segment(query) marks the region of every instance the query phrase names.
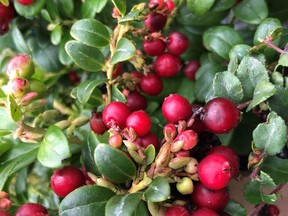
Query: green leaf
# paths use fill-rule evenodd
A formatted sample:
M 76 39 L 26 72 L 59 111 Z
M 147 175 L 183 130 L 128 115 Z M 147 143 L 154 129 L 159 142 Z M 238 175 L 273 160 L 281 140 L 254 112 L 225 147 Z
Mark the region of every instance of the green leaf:
M 262 168 L 261 168 L 264 172 L 269 174 L 273 179 L 277 185 L 283 184 L 284 183 L 288 181 L 288 171 L 287 173 L 288 167 L 288 160 L 279 158 L 280 157 L 274 156 L 267 156 L 269 157 L 265 158 Z
M 269 81 L 269 78 L 265 65 L 262 63 L 257 59 L 253 57 L 247 56 L 245 56 L 240 63 L 236 74 L 240 81 L 241 81 L 244 92 L 244 97 L 248 98 L 252 98 L 253 96 L 254 90 L 258 83 L 262 81 Z
M 108 2 L 108 0 L 100 0 L 102 1 L 96 0 L 88 0 L 90 1 L 85 1 L 81 6 L 81 17 L 84 18 L 94 18 L 97 12 L 98 13 L 99 13 L 104 9 Z
M 63 26 L 59 25 L 58 26 L 57 25 L 53 31 L 52 30 L 51 36 L 51 40 L 52 44 L 57 45 L 61 42 L 62 32 L 62 27 Z
M 229 53 L 233 46 L 243 43 L 243 39 L 241 35 L 235 30 L 227 26 L 214 26 L 216 27 L 212 27 L 205 31 L 203 37 L 203 41 L 204 45 L 208 50 L 213 52 L 225 59 L 229 59 Z
M 166 200 L 169 199 L 170 195 L 170 186 L 166 179 L 162 177 L 156 177 L 152 182 L 147 189 L 144 194 L 145 198 L 149 201 L 156 202 L 161 202 Z
M 184 97 L 191 103 L 195 100 L 195 95 L 192 93 L 190 92 L 194 92 L 195 84 L 195 82 L 190 80 L 189 79 L 184 77 L 181 81 L 181 83 L 178 88 L 177 93 L 183 96 Z
M 193 13 L 198 16 L 202 16 L 203 15 L 212 8 L 213 4 L 214 4 L 215 0 L 187 0 L 187 5 L 190 11 Z
M 60 204 L 59 209 L 59 215 L 62 216 L 89 216 L 97 214 L 98 215 L 105 215 L 105 206 L 109 199 L 115 195 L 115 193 L 109 189 L 104 187 L 98 186 L 92 185 L 94 186 L 83 186 L 75 190 L 70 193 L 64 198 Z
M 150 144 L 145 150 L 144 152 L 146 159 L 146 165 L 149 165 L 153 163 L 156 155 L 155 149 L 154 145 Z
M 70 33 L 73 38 L 80 42 L 81 42 L 86 45 L 98 48 L 103 47 L 109 45 L 110 37 L 109 31 L 108 30 L 104 24 L 95 19 L 83 19 L 76 22 L 72 25 Z
M 9 95 L 8 98 L 8 108 L 10 116 L 14 122 L 18 122 L 21 118 L 23 115 L 23 114 L 20 109 L 20 108 L 17 104 L 17 103 L 13 97 L 14 96 Z
M 249 50 L 251 47 L 251 46 L 244 44 L 238 44 L 233 47 L 232 48 L 229 53 L 229 59 L 231 60 L 235 58 L 240 62 L 245 56 L 249 54 Z
M 59 6 L 61 10 L 67 17 L 73 17 L 74 12 L 75 8 L 74 9 L 74 4 L 73 0 L 60 0 L 62 1 L 58 1 Z
M 18 162 L 12 162 L 14 163 L 10 163 L 9 165 L 3 167 L 3 168 L 4 169 L 0 168 L 0 180 L 1 178 L 0 185 L 0 191 L 2 191 L 4 187 L 6 182 L 12 171 L 15 167 L 17 163 Z
M 28 6 L 24 5 L 21 4 L 17 1 L 14 2 L 14 6 L 17 13 L 18 14 L 25 17 L 31 17 L 37 15 L 41 10 L 44 6 L 46 2 L 46 0 L 37 0 L 32 4 Z
M 262 171 L 260 171 L 260 176 L 254 180 L 253 180 L 245 185 L 244 192 L 244 198 L 249 202 L 256 205 L 262 202 L 264 202 L 268 204 L 272 204 L 277 200 L 277 196 L 275 193 L 269 194 L 265 194 L 265 193 L 261 191 L 265 188 L 273 189 L 277 186 L 276 185 L 272 178 L 267 174 Z
M 278 65 L 285 66 L 283 67 L 288 67 L 288 54 L 287 53 L 283 53 L 282 55 L 281 53 L 279 60 L 278 61 Z
M 69 32 L 65 31 L 63 31 L 60 44 L 59 45 L 59 58 L 60 62 L 64 65 L 68 65 L 72 63 L 73 62 L 72 60 L 67 53 L 65 49 L 65 44 L 73 38 L 71 37 Z
M 106 81 L 107 80 L 86 80 L 80 84 L 77 88 L 77 98 L 80 102 L 80 103 L 84 104 L 91 100 L 92 104 L 96 104 L 101 104 L 102 102 L 102 95 L 100 92 L 100 98 L 97 94 L 100 90 L 96 87 L 98 86 Z M 96 92 L 95 90 L 96 89 Z M 98 92 L 97 91 L 98 90 Z
M 17 176 L 15 184 L 15 191 L 18 202 L 19 201 L 24 203 L 29 202 L 28 199 L 27 185 L 28 173 L 28 167 L 24 168 L 26 169 L 21 170 L 21 171 Z
M 246 111 L 249 111 L 254 107 L 258 105 L 262 102 L 263 102 L 275 94 L 277 91 L 275 87 L 271 82 L 263 81 L 259 83 L 258 83 L 255 88 L 254 93 L 253 99 L 252 101 L 247 108 Z
M 126 11 L 126 0 L 112 0 L 112 1 L 114 5 L 123 16 L 125 15 Z
M 1 143 L 0 141 L 0 157 L 6 152 L 12 148 L 12 145 L 9 143 Z
M 229 201 L 224 210 L 224 212 L 226 212 L 230 214 L 230 215 L 237 216 L 246 216 L 247 214 L 247 210 L 240 204 L 232 200 L 229 200 Z
M 122 37 L 117 44 L 116 49 L 116 50 L 112 56 L 110 63 L 112 64 L 116 64 L 120 62 L 129 60 L 130 59 L 135 55 L 136 49 L 134 45 L 131 41 L 126 38 Z
M 42 8 L 41 13 L 42 17 L 47 21 L 50 23 L 54 22 L 53 21 L 51 17 L 49 12 L 47 11 L 49 10 L 43 9 Z
M 267 118 L 267 122 L 259 124 L 255 129 L 253 132 L 253 138 L 254 144 L 256 148 L 257 149 L 265 151 L 269 155 L 274 155 L 282 150 L 285 145 L 287 141 L 287 131 L 285 121 L 273 111 L 271 111 L 268 116 Z
M 112 95 L 113 101 L 117 101 L 125 103 L 126 102 L 126 98 L 123 94 L 117 87 L 118 86 L 113 85 L 112 88 Z
M 11 30 L 12 36 L 12 38 L 15 45 L 18 51 L 22 53 L 31 54 L 31 51 L 28 46 L 21 32 L 16 25 L 13 25 L 12 28 L 12 32 Z
M 117 216 L 122 215 L 129 216 L 133 216 L 135 211 L 136 211 L 139 204 L 141 200 L 142 194 L 143 193 L 134 193 L 132 194 L 122 194 L 116 195 L 110 199 L 107 203 L 105 213 L 106 216 Z
M 133 216 L 149 216 L 147 207 L 146 202 L 145 203 L 142 199 L 137 207 L 136 211 L 134 212 Z
M 263 20 L 257 28 L 257 29 L 254 36 L 253 43 L 255 45 L 257 45 L 261 43 L 259 40 L 260 39 L 265 39 L 266 37 L 271 35 L 271 33 L 280 28 L 282 31 L 282 26 L 280 20 L 276 18 L 267 18 Z M 277 45 L 279 44 L 275 44 L 275 41 L 274 40 L 274 44 Z
M 252 0 L 243 0 L 235 7 L 233 11 L 235 15 L 235 17 L 244 22 L 250 24 L 259 24 L 264 19 L 268 16 L 268 8 L 267 4 L 265 0 L 260 0 L 256 1 Z
M 242 99 L 244 95 L 243 92 L 242 86 L 240 80 L 233 74 L 227 71 L 223 72 L 218 72 L 215 76 L 213 82 L 213 89 L 215 96 L 220 97 L 224 97 L 230 100 L 234 103 L 239 103 Z
M 94 155 L 94 159 L 97 166 L 103 175 L 109 179 L 113 181 L 121 183 L 131 179 L 136 176 L 136 168 L 132 161 L 131 160 L 126 154 L 119 150 L 114 148 L 107 144 L 98 144 L 95 150 Z
M 37 158 L 42 165 L 49 168 L 57 168 L 62 166 L 62 160 L 66 159 L 70 157 L 71 157 L 71 153 L 69 145 L 67 139 L 65 135 L 61 129 L 54 125 L 51 125 L 47 130 L 44 137 L 43 141 L 41 142 Z
M 268 99 L 268 104 L 271 110 L 275 111 L 275 112 L 283 118 L 286 119 L 288 118 L 288 111 L 287 113 L 288 105 L 288 88 L 279 88 L 278 90 L 277 88 L 277 93 Z
M 100 71 L 105 64 L 105 59 L 102 53 L 96 48 L 88 46 L 77 41 L 69 41 L 65 46 L 66 51 L 71 58 L 77 65 L 83 69 L 88 71 L 95 72 Z
M 130 21 L 138 20 L 139 16 L 141 11 L 137 9 L 134 9 L 132 10 L 126 15 L 125 16 L 120 18 L 118 22 L 121 23 L 127 22 Z
M 235 5 L 236 1 L 237 0 L 216 0 L 211 10 L 217 12 L 225 11 L 226 10 L 230 8 L 234 5 Z
M 0 107 L 0 122 L 1 122 L 0 126 L 0 130 L 6 131 L 7 130 L 11 132 L 15 131 L 18 127 L 16 123 L 12 120 L 7 112 L 8 110 L 4 109 L 6 108 Z

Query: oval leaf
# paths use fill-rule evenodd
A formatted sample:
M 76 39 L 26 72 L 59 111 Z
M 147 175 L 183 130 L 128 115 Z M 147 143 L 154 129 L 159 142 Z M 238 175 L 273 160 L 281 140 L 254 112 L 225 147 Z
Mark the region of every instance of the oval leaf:
M 97 100 L 97 97 L 95 97 L 94 92 L 95 88 L 99 85 L 105 82 L 107 80 L 86 80 L 80 84 L 77 88 L 77 97 L 79 101 L 83 104 L 88 102 L 88 100 L 92 97 Z M 101 103 L 102 101 L 102 97 L 98 98 L 99 102 Z
M 37 157 L 37 158 L 42 165 L 49 168 L 57 168 L 61 166 L 62 164 L 62 160 L 63 160 L 70 157 L 71 153 L 69 145 L 66 137 L 62 131 L 61 129 L 54 125 L 51 125 L 47 130 L 43 140 L 40 145 L 39 151 Z
M 32 4 L 28 6 L 20 4 L 18 1 L 15 1 L 14 4 L 15 9 L 19 15 L 26 17 L 31 17 L 37 15 L 41 10 L 44 6 L 46 2 L 46 0 L 37 0 Z
M 15 26 L 14 24 L 11 32 L 12 34 L 12 38 L 15 45 L 18 51 L 22 53 L 31 54 L 31 51 L 28 46 L 21 32 L 16 25 Z
M 88 71 L 95 72 L 100 71 L 105 63 L 105 59 L 103 55 L 97 48 L 91 47 L 76 41 L 69 41 L 65 46 L 66 51 L 71 58 L 77 65 L 83 69 Z
M 128 157 L 126 154 L 119 150 L 114 148 L 107 144 L 99 144 L 96 148 L 94 154 L 94 159 L 97 166 L 102 174 L 109 179 L 113 181 L 121 183 L 131 179 L 136 175 L 136 168 L 132 161 Z
M 1 178 L 0 185 L 0 191 L 2 191 L 4 187 L 6 182 L 12 171 L 15 167 L 17 163 L 15 160 L 14 162 L 13 162 L 6 166 L 1 167 L 0 172 L 0 180 Z
M 72 25 L 70 33 L 72 37 L 78 41 L 82 42 L 84 44 L 94 47 L 104 47 L 108 45 L 109 45 L 110 37 L 109 31 L 107 29 L 105 25 L 104 25 L 100 22 L 94 19 L 83 19 L 76 22 Z
M 170 186 L 166 179 L 162 177 L 158 177 L 153 180 L 153 181 L 149 186 L 145 192 L 144 194 L 145 198 L 149 201 L 156 202 L 161 202 L 166 200 L 169 199 L 170 195 Z
M 144 152 L 145 154 L 146 162 L 145 160 L 147 166 L 148 165 L 149 165 L 153 163 L 156 155 L 155 149 L 154 145 L 150 144 L 145 150 Z
M 64 198 L 60 204 L 59 209 L 59 215 L 62 216 L 88 216 L 95 215 L 96 212 L 97 214 L 98 215 L 105 215 L 105 207 L 108 200 L 115 195 L 115 193 L 109 189 L 104 187 L 96 186 L 83 186 L 73 191 Z
M 122 15 L 125 15 L 126 11 L 126 0 L 112 0 L 112 1 L 114 5 Z
M 195 15 L 200 16 L 204 15 L 213 5 L 215 1 L 216 0 L 187 0 L 187 5 L 190 11 L 194 13 Z
M 247 215 L 247 211 L 243 206 L 236 202 L 232 200 L 229 200 L 229 201 L 224 210 L 224 212 L 226 212 L 230 214 L 230 215 L 237 216 L 245 216 Z
M 51 40 L 52 44 L 57 45 L 61 42 L 62 32 L 62 26 L 58 25 L 58 27 L 57 25 L 53 31 L 52 30 L 51 36 Z
M 117 44 L 115 53 L 113 55 L 111 59 L 111 64 L 116 64 L 116 63 L 128 60 L 134 56 L 136 51 L 136 49 L 134 45 L 131 41 L 126 38 L 121 38 Z
M 276 156 L 267 156 L 269 157 L 265 158 L 262 168 L 262 170 L 270 175 L 273 179 L 277 185 L 283 184 L 284 183 L 288 181 L 288 171 L 287 173 L 288 167 L 288 160 L 282 159 Z
M 139 204 L 141 200 L 142 194 L 143 193 L 134 193 L 132 194 L 125 194 L 117 195 L 113 197 L 107 202 L 105 214 L 107 216 L 118 216 L 122 215 L 129 216 L 133 216 L 135 211 L 136 211 Z

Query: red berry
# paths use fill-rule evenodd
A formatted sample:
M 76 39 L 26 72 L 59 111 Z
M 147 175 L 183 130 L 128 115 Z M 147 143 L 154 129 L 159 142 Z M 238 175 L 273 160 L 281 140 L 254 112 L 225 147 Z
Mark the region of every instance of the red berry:
M 194 131 L 190 130 L 186 130 L 181 132 L 180 132 L 176 138 L 175 141 L 184 141 L 184 144 L 182 148 L 184 150 L 189 150 L 196 146 L 196 145 L 198 141 L 198 136 Z
M 230 148 L 226 146 L 214 146 L 207 154 L 207 155 L 216 154 L 222 155 L 222 156 L 226 157 L 229 162 L 231 166 L 231 175 L 236 177 L 239 171 L 240 165 L 240 160 L 238 155 L 235 151 Z
M 8 20 L 1 17 L 0 18 L 0 36 L 3 35 L 5 35 L 9 30 L 9 22 Z
M 195 80 L 196 76 L 196 73 L 197 71 L 200 67 L 200 61 L 198 60 L 193 60 L 189 62 L 188 62 L 185 67 L 184 70 L 184 72 L 187 78 L 191 80 Z
M 205 208 L 200 208 L 192 212 L 190 216 L 218 216 L 220 215 L 212 210 Z
M 126 99 L 126 103 L 129 108 L 131 111 L 144 110 L 147 108 L 147 99 L 140 93 L 136 91 L 129 94 Z
M 165 213 L 165 216 L 188 216 L 190 215 L 188 210 L 185 207 L 181 206 L 171 206 L 173 207 L 168 208 Z
M 194 190 L 192 194 L 192 203 L 198 207 L 199 208 L 208 208 L 214 211 L 218 212 L 223 210 L 226 206 L 229 200 L 229 192 L 227 188 L 228 187 L 223 188 L 219 190 L 213 190 L 206 188 L 203 184 L 199 183 L 198 183 L 194 185 Z
M 149 14 L 144 22 L 145 25 L 147 29 L 153 32 L 156 32 L 161 30 L 165 27 L 167 20 L 167 16 L 163 15 L 164 14 L 156 13 L 153 12 Z
M 108 129 L 103 121 L 102 117 L 102 113 L 100 112 L 94 112 L 93 111 L 92 116 L 90 120 L 90 127 L 93 132 L 97 134 L 101 134 L 105 133 Z
M 4 211 L 1 211 L 0 209 L 0 216 L 12 216 L 12 215 Z
M 158 9 L 156 10 L 161 10 L 163 8 L 164 4 L 164 0 L 150 0 L 149 4 L 148 5 L 149 8 Z
M 59 169 L 56 169 L 51 177 L 50 181 L 52 190 L 60 197 L 62 198 L 66 197 L 69 193 L 85 184 L 85 177 L 81 170 L 75 167 L 71 166 L 67 166 Z
M 157 57 L 154 63 L 154 67 L 156 74 L 160 76 L 160 77 L 164 77 L 166 78 L 174 76 L 181 70 L 182 65 L 181 61 L 179 57 L 171 54 L 169 53 L 165 53 Z
M 21 4 L 27 6 L 28 6 L 34 3 L 34 0 L 18 0 L 19 4 Z
M 122 145 L 123 138 L 122 137 L 120 134 L 116 134 L 111 136 L 110 136 L 108 140 L 109 145 L 113 146 L 115 148 L 120 148 Z
M 175 7 L 175 5 L 173 1 L 174 0 L 169 0 L 164 3 L 164 8 L 165 8 L 169 11 L 173 11 Z
M 13 6 L 13 2 L 12 4 L 10 1 L 9 6 L 4 6 L 1 2 L 0 5 L 0 18 L 5 19 L 3 20 L 7 20 L 7 22 L 9 22 L 13 19 L 15 15 L 15 11 Z
M 113 78 L 115 78 L 120 75 L 120 74 L 122 70 L 122 64 L 120 63 L 118 63 L 117 62 L 116 67 L 113 72 L 113 76 L 112 74 Z
M 239 109 L 229 100 L 225 98 L 215 98 L 206 103 L 203 110 L 204 111 L 203 122 L 205 126 L 206 129 L 210 132 L 220 134 L 227 133 L 231 130 L 235 128 L 238 124 L 240 120 L 241 114 Z
M 147 135 L 150 131 L 152 124 L 150 119 L 148 115 L 145 111 L 139 110 L 140 111 L 135 111 L 129 115 L 126 121 L 126 126 L 128 129 L 132 128 L 136 133 L 139 137 Z
M 279 208 L 275 205 L 270 204 L 269 206 L 268 204 L 268 211 L 270 214 L 270 216 L 277 216 L 281 213 L 280 212 Z
M 165 42 L 161 39 L 155 39 L 153 40 L 144 40 L 143 43 L 143 48 L 147 55 L 152 56 L 158 56 L 164 53 L 166 46 Z
M 149 73 L 148 75 L 144 76 L 141 80 L 140 84 L 141 90 L 145 93 L 149 95 L 155 96 L 161 93 L 161 92 L 163 88 L 163 84 L 161 79 L 158 75 L 153 73 Z
M 128 106 L 125 104 L 124 103 L 115 101 L 108 104 L 105 108 L 102 114 L 103 121 L 107 127 L 111 128 L 112 127 L 117 125 L 118 126 L 122 129 L 124 129 L 126 125 L 126 120 L 128 116 L 129 116 L 131 112 Z
M 157 150 L 161 147 L 160 146 L 159 140 L 157 136 L 151 132 L 150 132 L 146 135 L 141 137 L 137 137 L 136 142 L 141 146 L 145 148 L 146 148 L 151 144 L 153 145 L 156 150 Z
M 77 75 L 76 71 L 70 71 L 68 75 L 69 76 L 69 80 L 73 83 L 71 84 L 75 84 L 74 85 L 79 83 L 81 80 L 79 76 Z
M 198 168 L 198 175 L 200 180 L 204 186 L 212 190 L 219 190 L 227 186 L 232 177 L 231 172 L 231 166 L 228 160 L 224 156 L 216 154 L 212 154 L 207 156 L 203 159 L 200 162 Z
M 165 119 L 170 123 L 176 124 L 181 120 L 187 120 L 192 115 L 192 111 L 191 106 L 188 100 L 184 97 L 180 95 L 176 94 L 170 94 L 169 96 L 165 98 L 163 103 L 162 106 L 162 113 Z
M 39 204 L 35 203 L 27 203 L 23 205 L 19 208 L 18 209 L 15 215 L 16 216 L 30 216 L 34 215 L 38 213 L 43 213 L 43 215 L 48 216 L 48 212 L 46 208 L 43 206 Z
M 178 32 L 173 32 L 168 36 L 167 40 L 168 38 L 167 48 L 168 52 L 174 55 L 178 55 L 177 56 L 182 54 L 188 49 L 189 45 L 189 41 L 187 37 L 187 36 L 182 33 Z
M 133 71 L 129 74 L 131 74 L 133 82 L 140 88 L 140 83 L 143 77 L 143 74 L 137 71 Z

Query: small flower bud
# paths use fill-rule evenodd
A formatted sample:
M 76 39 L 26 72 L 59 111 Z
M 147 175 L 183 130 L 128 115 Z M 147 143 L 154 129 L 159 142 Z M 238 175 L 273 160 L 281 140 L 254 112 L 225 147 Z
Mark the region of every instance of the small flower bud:
M 167 141 L 171 141 L 176 137 L 177 133 L 176 127 L 172 124 L 168 124 L 164 126 L 163 131 L 164 136 L 166 140 Z
M 72 124 L 76 126 L 77 127 L 79 127 L 84 125 L 88 123 L 89 121 L 89 117 L 80 116 L 78 117 L 72 121 Z
M 46 99 L 40 99 L 36 100 L 31 103 L 27 106 L 26 107 L 26 111 L 28 112 L 32 112 L 44 107 L 46 105 L 47 101 Z
M 56 126 L 63 130 L 64 130 L 70 127 L 71 126 L 71 122 L 67 120 L 64 120 L 60 121 L 54 124 Z
M 57 118 L 59 115 L 60 114 L 58 110 L 48 110 L 44 112 L 43 112 L 42 116 L 44 120 L 49 120 Z
M 182 140 L 178 140 L 180 141 L 176 141 L 171 144 L 171 150 L 170 148 L 171 152 L 176 152 L 180 151 L 183 147 L 184 145 L 184 141 Z
M 11 81 L 10 85 L 11 89 L 11 91 L 14 97 L 17 98 L 21 98 L 23 96 L 28 92 L 29 88 L 29 81 L 23 78 L 19 78 L 19 77 Z
M 31 79 L 30 82 L 30 91 L 33 92 L 37 92 L 38 94 L 38 95 L 37 99 L 44 98 L 47 93 L 47 89 L 46 85 L 42 82 L 36 79 Z
M 32 60 L 28 55 L 24 54 L 20 54 L 11 58 L 9 62 L 8 61 L 7 69 L 6 71 L 11 81 L 18 77 L 27 79 L 31 78 L 34 73 L 34 65 Z
M 155 162 L 156 168 L 161 167 L 167 167 L 171 159 L 171 153 L 170 149 L 171 147 L 171 143 L 167 142 L 160 148 L 158 155 L 157 153 L 157 155 L 155 159 Z
M 37 92 L 29 92 L 25 94 L 21 99 L 20 103 L 22 106 L 26 106 L 27 105 L 35 99 L 37 98 L 38 94 Z
M 194 158 L 190 157 L 190 161 L 187 163 L 185 168 L 184 169 L 185 172 L 192 174 L 197 173 L 198 169 L 198 161 Z
M 179 169 L 187 165 L 191 159 L 190 157 L 175 157 L 177 158 L 173 158 L 169 163 L 169 167 L 173 169 Z

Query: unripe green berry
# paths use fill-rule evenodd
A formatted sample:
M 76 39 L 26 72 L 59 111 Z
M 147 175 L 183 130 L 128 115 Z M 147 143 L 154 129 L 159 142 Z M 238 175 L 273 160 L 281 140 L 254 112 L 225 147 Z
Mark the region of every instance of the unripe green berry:
M 191 194 L 193 192 L 194 188 L 193 181 L 188 177 L 183 177 L 180 182 L 179 181 L 176 185 L 177 190 L 182 194 L 184 195 Z

